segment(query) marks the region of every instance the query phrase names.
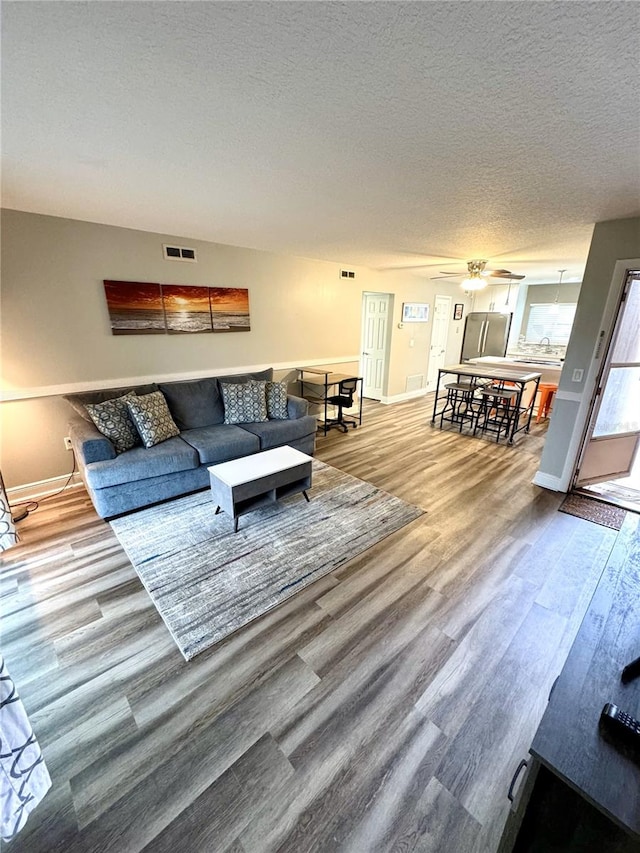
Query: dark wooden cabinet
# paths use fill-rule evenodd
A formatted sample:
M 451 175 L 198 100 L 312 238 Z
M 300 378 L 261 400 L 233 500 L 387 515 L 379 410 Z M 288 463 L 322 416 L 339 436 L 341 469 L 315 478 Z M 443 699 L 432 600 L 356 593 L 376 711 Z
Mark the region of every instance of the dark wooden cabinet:
M 611 701 L 635 717 L 640 717 L 640 677 L 625 685 L 619 680 L 623 667 L 640 654 L 640 539 L 637 532 L 640 517 L 629 514 L 591 601 L 563 669 L 553 689 L 545 712 L 532 744 L 525 777 L 514 780 L 514 804 L 503 835 L 499 853 L 626 853 L 640 853 L 640 746 L 624 744 L 601 729 L 599 722 L 602 707 Z

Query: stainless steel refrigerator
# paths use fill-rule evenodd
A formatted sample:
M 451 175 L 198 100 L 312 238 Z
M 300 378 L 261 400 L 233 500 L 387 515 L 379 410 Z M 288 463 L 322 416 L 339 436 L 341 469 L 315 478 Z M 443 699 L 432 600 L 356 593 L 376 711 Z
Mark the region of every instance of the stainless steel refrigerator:
M 505 356 L 512 315 L 511 313 L 488 312 L 473 312 L 467 315 L 462 345 L 461 360 L 463 362 L 482 356 Z

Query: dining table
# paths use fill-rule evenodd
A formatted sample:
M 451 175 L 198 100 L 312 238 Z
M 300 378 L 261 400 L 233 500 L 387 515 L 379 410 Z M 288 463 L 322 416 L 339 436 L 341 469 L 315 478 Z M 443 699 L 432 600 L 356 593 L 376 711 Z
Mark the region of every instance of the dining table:
M 513 444 L 514 438 L 517 433 L 523 431 L 527 434 L 530 430 L 532 414 L 542 372 L 508 365 L 466 362 L 458 364 L 444 366 L 438 369 L 438 373 L 431 424 L 434 425 L 438 414 L 438 404 L 441 381 L 442 377 L 448 375 L 456 376 L 459 383 L 462 377 L 472 386 L 476 380 L 484 381 L 489 380 L 491 384 L 501 388 L 508 387 L 515 388 L 517 392 L 515 403 L 517 414 L 512 420 L 508 434 L 508 444 Z M 527 405 L 523 406 L 524 390 L 529 383 L 534 383 L 535 387 Z

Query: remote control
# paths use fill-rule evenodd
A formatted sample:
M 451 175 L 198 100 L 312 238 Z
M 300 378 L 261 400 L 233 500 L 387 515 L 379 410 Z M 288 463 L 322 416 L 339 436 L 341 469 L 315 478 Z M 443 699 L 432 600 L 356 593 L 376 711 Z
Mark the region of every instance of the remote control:
M 640 746 L 640 721 L 622 711 L 614 703 L 607 703 L 604 707 L 601 714 L 601 722 L 606 728 L 617 736 L 624 738 L 627 742 L 631 742 Z
M 623 683 L 627 683 L 640 675 L 640 657 L 638 657 L 624 668 L 622 672 L 621 679 Z

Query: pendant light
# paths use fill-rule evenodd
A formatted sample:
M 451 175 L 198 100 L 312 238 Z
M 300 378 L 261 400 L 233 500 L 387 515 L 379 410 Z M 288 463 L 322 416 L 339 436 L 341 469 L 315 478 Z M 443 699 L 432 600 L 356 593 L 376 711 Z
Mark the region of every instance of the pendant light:
M 564 272 L 566 272 L 566 269 L 558 270 L 559 274 L 559 280 L 555 296 L 554 302 L 550 309 L 550 313 L 554 314 L 558 314 L 559 310 L 559 292 Z
M 513 280 L 511 277 L 509 280 L 507 296 L 504 304 L 504 308 L 509 307 L 510 299 L 510 293 Z

